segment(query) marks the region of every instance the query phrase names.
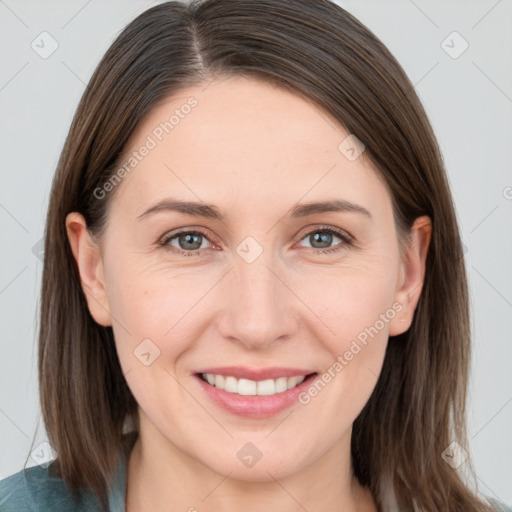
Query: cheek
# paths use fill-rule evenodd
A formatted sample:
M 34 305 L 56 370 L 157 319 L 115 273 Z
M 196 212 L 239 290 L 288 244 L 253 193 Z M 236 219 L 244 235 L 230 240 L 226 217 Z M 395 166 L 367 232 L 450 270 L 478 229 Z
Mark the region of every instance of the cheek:
M 300 400 L 303 406 L 316 401 L 316 411 L 321 415 L 325 413 L 324 421 L 332 421 L 336 418 L 340 425 L 349 419 L 353 421 L 369 398 L 375 386 L 382 367 L 388 340 L 389 324 L 398 313 L 401 306 L 393 303 L 396 289 L 396 275 L 392 266 L 370 265 L 365 268 L 350 269 L 346 268 L 323 278 L 317 275 L 313 285 L 302 289 L 303 297 L 308 297 L 307 303 L 311 310 L 317 313 L 319 319 L 317 336 L 328 353 L 323 370 L 316 383 L 307 390 Z
M 111 275 L 109 299 L 113 320 L 113 329 L 117 353 L 128 385 L 140 407 L 152 418 L 159 418 L 167 408 L 161 405 L 174 396 L 174 402 L 178 403 L 187 398 L 180 395 L 180 389 L 175 380 L 177 364 L 180 360 L 181 355 L 189 349 L 194 333 L 189 329 L 195 324 L 191 322 L 193 305 L 200 299 L 200 290 L 195 285 L 203 288 L 206 283 L 194 283 L 194 279 L 185 280 L 181 278 L 163 274 L 131 272 L 129 279 L 124 279 L 120 267 L 115 276 Z
M 389 322 L 396 313 L 392 306 L 396 291 L 396 283 L 397 277 L 396 266 L 391 261 L 387 265 L 382 260 L 373 264 L 358 265 L 350 267 L 346 266 L 312 274 L 310 279 L 306 281 L 302 280 L 300 286 L 300 294 L 306 304 L 317 316 L 326 331 L 326 335 L 322 338 L 329 347 L 331 353 L 337 355 L 348 349 L 347 343 L 358 337 L 364 338 L 364 333 L 376 325 L 379 332 L 382 331 L 383 337 L 387 336 Z
M 194 329 L 199 327 L 198 317 L 204 309 L 203 300 L 218 279 L 216 273 L 165 268 L 158 266 L 143 269 L 132 263 L 119 261 L 109 274 L 107 281 L 109 308 L 113 319 L 113 329 L 120 360 L 126 373 L 129 369 L 141 369 L 139 364 L 151 361 L 151 368 L 160 367 L 172 370 L 181 353 L 188 349 L 195 337 Z

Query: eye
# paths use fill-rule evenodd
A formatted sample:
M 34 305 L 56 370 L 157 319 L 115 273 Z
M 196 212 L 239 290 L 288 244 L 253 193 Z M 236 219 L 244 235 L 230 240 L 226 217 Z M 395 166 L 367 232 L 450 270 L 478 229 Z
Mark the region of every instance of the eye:
M 331 227 L 322 227 L 310 231 L 300 240 L 303 241 L 309 242 L 309 247 L 315 250 L 315 252 L 326 253 L 334 252 L 350 246 L 352 245 L 353 241 L 352 237 L 345 232 Z M 338 239 L 339 243 L 336 243 L 336 239 Z
M 168 250 L 172 250 L 186 256 L 198 255 L 201 250 L 208 248 L 208 243 L 210 243 L 205 233 L 199 230 L 192 230 L 188 231 L 181 231 L 164 237 L 158 244 Z

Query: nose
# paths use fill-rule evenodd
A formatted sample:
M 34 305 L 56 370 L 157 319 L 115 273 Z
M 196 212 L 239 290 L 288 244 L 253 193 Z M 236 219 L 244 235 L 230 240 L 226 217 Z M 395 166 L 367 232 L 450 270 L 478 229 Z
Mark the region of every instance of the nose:
M 244 345 L 246 349 L 253 350 L 269 349 L 276 341 L 283 341 L 290 338 L 297 329 L 299 314 L 298 308 L 300 303 L 287 283 L 285 277 L 286 272 L 282 268 L 266 257 L 264 252 L 257 260 L 249 263 L 242 258 L 236 257 L 232 269 L 226 277 L 222 294 L 222 305 L 219 312 L 219 327 L 220 333 L 223 337 Z

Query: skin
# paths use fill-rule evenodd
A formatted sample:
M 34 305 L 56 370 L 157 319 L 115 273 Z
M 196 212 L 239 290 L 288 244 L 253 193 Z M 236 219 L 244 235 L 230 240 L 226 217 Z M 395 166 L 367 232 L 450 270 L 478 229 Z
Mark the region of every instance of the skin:
M 353 422 L 369 398 L 377 382 L 389 337 L 408 330 L 421 292 L 432 225 L 426 216 L 415 221 L 405 256 L 401 259 L 390 194 L 365 154 L 351 162 L 337 148 L 349 133 L 323 111 L 293 93 L 253 79 L 234 77 L 187 89 L 156 107 L 138 127 L 126 147 L 126 156 L 141 146 L 155 128 L 193 95 L 199 104 L 121 181 L 111 199 L 107 228 L 100 239 L 90 237 L 83 216 L 73 211 L 65 221 L 92 317 L 101 325 L 112 325 L 119 358 L 129 386 L 139 404 L 140 436 L 129 459 L 126 502 L 128 512 L 140 510 L 257 511 L 335 510 L 367 512 L 378 510 L 369 492 L 360 486 L 350 472 L 350 442 Z M 302 368 L 323 373 L 348 350 L 355 337 L 397 303 L 402 308 L 306 406 L 298 403 L 271 418 L 247 419 L 222 410 L 205 396 L 192 374 L 204 367 L 239 365 L 257 368 L 273 366 Z M 137 217 L 160 200 L 167 197 L 215 204 L 226 216 L 223 222 L 168 210 Z M 371 216 L 349 211 L 320 213 L 292 219 L 288 212 L 295 204 L 341 198 L 366 208 Z M 158 245 L 164 235 L 203 227 L 208 237 L 199 238 L 201 251 L 190 257 Z M 322 254 L 310 235 L 328 226 L 344 230 L 354 238 L 350 246 L 334 235 L 329 246 L 340 250 Z M 147 367 L 134 356 L 134 349 L 147 337 L 160 349 L 160 355 Z M 235 250 L 247 236 L 253 236 L 264 252 L 249 264 Z M 259 449 L 263 457 L 250 469 L 240 462 L 236 453 L 249 441 Z M 179 238 L 168 243 L 179 252 Z

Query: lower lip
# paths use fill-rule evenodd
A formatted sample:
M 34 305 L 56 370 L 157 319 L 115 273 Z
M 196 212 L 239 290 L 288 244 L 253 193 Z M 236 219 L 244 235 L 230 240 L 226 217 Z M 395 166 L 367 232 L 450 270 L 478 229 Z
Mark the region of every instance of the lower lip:
M 246 396 L 228 392 L 211 385 L 206 382 L 198 375 L 194 375 L 207 396 L 216 404 L 225 410 L 235 415 L 244 417 L 255 418 L 263 418 L 270 417 L 279 413 L 298 401 L 298 395 L 310 386 L 317 374 L 311 374 L 302 383 L 295 387 L 286 391 L 272 395 L 252 395 Z

